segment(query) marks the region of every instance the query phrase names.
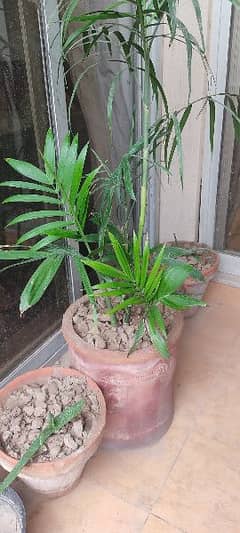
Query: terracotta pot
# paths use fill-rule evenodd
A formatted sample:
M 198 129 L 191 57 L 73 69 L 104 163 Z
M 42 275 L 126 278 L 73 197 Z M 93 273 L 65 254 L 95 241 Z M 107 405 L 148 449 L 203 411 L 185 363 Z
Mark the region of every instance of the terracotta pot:
M 78 308 L 80 302 L 85 302 L 87 297 L 83 297 L 68 308 L 63 318 L 62 330 L 69 347 L 71 358 L 71 365 L 92 377 L 100 387 L 105 397 L 107 408 L 107 421 L 104 436 L 105 445 L 118 447 L 142 445 L 160 437 L 166 432 L 172 421 L 174 407 L 173 402 L 173 378 L 176 362 L 177 344 L 183 328 L 183 319 L 182 314 L 176 312 L 173 327 L 169 334 L 169 348 L 171 356 L 168 360 L 161 358 L 154 349 L 137 350 L 127 359 L 125 352 L 97 349 L 84 342 L 74 330 L 72 319 Z
M 220 258 L 218 253 L 210 249 L 206 244 L 202 244 L 197 242 L 183 241 L 178 241 L 178 246 L 184 248 L 189 248 L 193 247 L 198 248 L 206 248 L 213 259 L 211 266 L 207 266 L 203 269 L 202 273 L 204 277 L 204 281 L 200 281 L 190 277 L 186 279 L 183 286 L 184 290 L 184 293 L 194 297 L 200 300 L 202 299 L 205 293 L 209 283 L 214 277 L 218 269 L 219 265 Z M 195 315 L 199 308 L 200 307 L 196 306 L 183 312 L 185 318 L 189 318 Z M 176 246 L 175 242 L 168 242 L 167 245 Z
M 106 416 L 106 408 L 103 396 L 97 385 L 91 379 L 87 378 L 89 388 L 97 394 L 100 406 L 100 412 L 99 416 L 94 422 L 90 432 L 85 446 L 68 456 L 48 462 L 31 463 L 23 468 L 19 476 L 29 487 L 41 493 L 51 496 L 60 496 L 70 490 L 78 481 L 87 462 L 96 451 L 101 441 L 105 424 Z M 10 393 L 26 384 L 39 383 L 44 383 L 51 377 L 77 376 L 82 377 L 82 374 L 75 370 L 56 366 L 56 367 L 43 368 L 28 372 L 16 378 L 0 390 L 0 405 L 3 405 Z M 0 464 L 8 473 L 16 465 L 17 461 L 5 453 L 0 448 Z

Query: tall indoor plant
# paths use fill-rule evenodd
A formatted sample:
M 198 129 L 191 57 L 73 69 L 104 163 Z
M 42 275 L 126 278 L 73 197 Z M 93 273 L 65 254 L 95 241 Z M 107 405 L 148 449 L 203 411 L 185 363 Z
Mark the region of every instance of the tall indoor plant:
M 206 60 L 200 7 L 197 0 L 192 0 L 200 30 L 201 40 L 200 45 L 178 17 L 176 0 L 164 0 L 120 2 L 108 8 L 76 16 L 74 12 L 78 1 L 69 2 L 62 19 L 63 52 L 65 57 L 78 42 L 87 58 L 103 38 L 110 53 L 112 36 L 118 42 L 130 73 L 135 74 L 133 55 L 137 53 L 142 62 L 139 67 L 143 73 L 143 132 L 122 158 L 117 168 L 110 172 L 105 163 L 89 174 L 83 175 L 87 146 L 78 154 L 77 136 L 71 142 L 69 134 L 64 141 L 58 163 L 55 156 L 54 141 L 51 131 L 47 135 L 43 158 L 45 168 L 44 172 L 29 164 L 13 160 L 7 160 L 11 166 L 30 180 L 26 182 L 10 181 L 7 185 L 35 190 L 37 194 L 15 195 L 4 201 L 44 202 L 55 206 L 55 211 L 49 210 L 47 216 L 60 218 L 60 222 L 40 224 L 20 237 L 17 246 L 0 252 L 0 259 L 16 261 L 42 260 L 21 295 L 20 309 L 23 313 L 40 299 L 66 256 L 73 258 L 91 305 L 84 299 L 71 306 L 64 317 L 63 333 L 71 346 L 74 365 L 94 377 L 104 391 L 108 407 L 107 437 L 111 441 L 124 443 L 143 442 L 167 430 L 173 414 L 172 381 L 175 366 L 176 342 L 182 330 L 182 316 L 173 317 L 168 332 L 165 323 L 165 308 L 183 309 L 203 303 L 178 292 L 188 275 L 199 275 L 192 267 L 173 260 L 171 253 L 162 246 L 153 260 L 145 229 L 149 179 L 149 165 L 157 163 L 156 148 L 162 144 L 164 155 L 164 169 L 169 172 L 174 153 L 178 153 L 180 176 L 183 180 L 182 142 L 181 136 L 193 106 L 189 101 L 184 109 L 170 112 L 167 97 L 155 71 L 151 58 L 152 45 L 161 25 L 167 30 L 170 42 L 180 38 L 186 44 L 190 94 L 191 66 L 193 48 L 199 53 L 205 66 Z M 135 224 L 135 233 L 130 232 L 130 239 L 124 240 L 110 218 L 114 194 L 125 186 L 132 200 L 135 194 L 131 168 L 139 156 L 140 180 L 140 201 L 139 218 Z M 118 336 L 120 327 L 129 327 L 137 315 L 132 342 L 126 351 L 96 349 L 96 332 L 100 327 L 96 321 L 100 297 L 106 301 L 104 319 Z M 102 203 L 95 219 L 99 225 L 97 234 L 88 236 L 85 230 L 90 195 L 94 183 L 102 185 Z M 92 313 L 93 348 L 77 335 L 73 323 L 78 310 L 83 305 L 89 318 Z M 210 142 L 213 143 L 215 110 L 214 97 L 207 96 L 201 100 L 210 106 Z M 153 96 L 162 106 L 162 115 L 151 124 L 150 103 Z M 38 210 L 18 216 L 11 223 L 43 218 L 47 214 Z M 83 253 L 57 240 L 69 237 L 83 244 Z M 239 123 L 233 95 L 227 95 L 235 125 Z M 113 83 L 107 103 L 109 120 L 111 122 L 115 83 Z M 92 288 L 87 268 L 94 269 L 100 281 Z M 154 345 L 149 349 L 136 349 L 143 340 Z M 41 236 L 40 240 L 29 245 L 29 239 Z M 71 34 L 71 23 L 79 25 Z M 127 38 L 121 30 L 122 25 L 127 32 Z M 104 170 L 108 178 L 101 178 Z

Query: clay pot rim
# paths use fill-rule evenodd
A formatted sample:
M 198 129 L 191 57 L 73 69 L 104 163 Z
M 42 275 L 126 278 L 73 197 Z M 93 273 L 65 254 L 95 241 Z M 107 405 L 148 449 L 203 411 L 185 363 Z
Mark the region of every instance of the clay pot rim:
M 167 359 L 160 356 L 158 352 L 152 347 L 150 347 L 134 351 L 129 358 L 123 356 L 124 351 L 95 348 L 83 340 L 76 332 L 74 328 L 72 319 L 78 308 L 79 304 L 87 301 L 88 297 L 84 295 L 69 306 L 63 316 L 62 327 L 62 333 L 69 346 L 72 346 L 73 350 L 76 345 L 80 349 L 82 353 L 88 357 L 92 357 L 99 362 L 106 363 L 113 365 L 130 365 L 139 364 L 139 362 L 147 362 L 153 359 L 167 363 L 172 358 Z M 170 330 L 168 336 L 168 344 L 171 352 L 171 345 L 175 344 L 176 340 L 181 334 L 184 323 L 182 313 L 178 311 L 174 313 L 174 319 L 173 326 Z
M 78 449 L 69 455 L 49 461 L 34 463 L 29 463 L 22 469 L 21 473 L 30 476 L 41 474 L 45 471 L 52 469 L 58 471 L 68 463 L 69 464 L 74 463 L 76 458 L 86 452 L 103 431 L 106 420 L 106 404 L 102 392 L 98 386 L 90 377 L 85 375 L 84 373 L 74 369 L 57 366 L 52 367 L 46 367 L 27 372 L 19 376 L 10 382 L 0 390 L 0 407 L 2 404 L 2 400 L 6 398 L 10 393 L 24 385 L 39 382 L 41 382 L 41 377 L 46 379 L 52 376 L 56 377 L 73 376 L 86 378 L 89 388 L 94 391 L 97 395 L 100 407 L 99 417 L 95 419 L 93 425 L 89 433 L 84 447 Z M 19 461 L 9 455 L 0 448 L 0 460 L 6 461 L 14 467 Z
M 218 253 L 214 250 L 209 247 L 206 244 L 197 242 L 198 241 L 190 241 L 180 240 L 182 241 L 178 241 L 179 248 L 180 247 L 186 247 L 183 245 L 193 246 L 197 248 L 205 248 L 208 253 L 208 254 L 212 256 L 214 260 L 211 266 L 207 267 L 204 267 L 202 273 L 204 277 L 205 278 L 209 278 L 207 277 L 213 276 L 218 269 L 220 261 L 220 258 Z M 185 280 L 184 284 L 185 288 L 187 285 L 187 287 L 195 285 L 199 283 L 203 283 L 206 281 L 204 280 L 201 281 L 190 277 Z M 176 244 L 174 241 L 170 241 L 166 243 L 168 244 L 167 245 L 175 246 L 176 248 Z

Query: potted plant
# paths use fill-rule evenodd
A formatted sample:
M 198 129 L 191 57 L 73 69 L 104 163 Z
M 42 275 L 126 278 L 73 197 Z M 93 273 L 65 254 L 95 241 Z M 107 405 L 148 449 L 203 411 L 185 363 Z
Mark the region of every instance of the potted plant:
M 210 281 L 213 279 L 218 269 L 220 260 L 219 255 L 217 252 L 211 249 L 205 244 L 188 241 L 178 241 L 175 235 L 174 236 L 175 240 L 167 243 L 167 253 L 169 262 L 173 261 L 176 265 L 179 261 L 193 266 L 201 275 L 196 276 L 194 271 L 193 276 L 189 276 L 184 282 L 179 292 L 193 296 L 200 299 L 203 298 Z M 184 311 L 184 317 L 189 318 L 195 315 L 199 307 L 192 307 L 192 308 Z M 160 247 L 156 246 L 152 252 L 153 258 Z
M 22 314 L 39 300 L 67 255 L 72 256 L 87 294 L 67 310 L 63 322 L 63 332 L 71 350 L 73 365 L 94 378 L 103 390 L 108 408 L 105 438 L 109 444 L 127 445 L 146 442 L 164 433 L 169 426 L 173 415 L 173 402 L 172 385 L 176 360 L 177 342 L 181 334 L 183 323 L 181 314 L 170 311 L 205 305 L 199 300 L 178 292 L 187 277 L 199 275 L 192 265 L 170 261 L 165 246 L 161 246 L 153 261 L 145 227 L 148 201 L 149 165 L 158 163 L 155 156 L 157 146 L 162 145 L 164 150 L 165 168 L 169 173 L 174 153 L 178 152 L 181 181 L 183 179 L 181 134 L 191 112 L 193 103 L 188 102 L 185 109 L 170 112 L 166 95 L 157 77 L 151 58 L 152 43 L 158 34 L 159 24 L 166 28 L 171 43 L 180 31 L 188 53 L 188 72 L 190 81 L 192 50 L 197 50 L 206 65 L 200 9 L 197 0 L 193 2 L 201 34 L 200 45 L 177 16 L 176 10 L 177 2 L 165 0 L 148 5 L 138 0 L 130 3 L 134 11 L 121 10 L 122 3 L 76 17 L 73 12 L 77 4 L 76 0 L 69 2 L 62 21 L 63 51 L 65 56 L 78 41 L 87 57 L 102 38 L 106 40 L 108 48 L 111 52 L 110 35 L 114 35 L 120 47 L 129 70 L 134 73 L 133 52 L 137 52 L 142 61 L 143 82 L 143 134 L 122 158 L 116 169 L 110 172 L 105 162 L 84 177 L 84 164 L 87 146 L 78 154 L 77 137 L 66 136 L 57 164 L 52 133 L 48 131 L 43 156 L 44 172 L 24 162 L 7 160 L 12 167 L 27 178 L 20 186 L 39 191 L 31 195 L 15 195 L 5 200 L 9 202 L 22 201 L 48 202 L 56 207 L 47 214 L 38 210 L 20 216 L 22 220 L 39 220 L 42 216 L 59 217 L 60 221 L 40 224 L 20 237 L 16 247 L 0 251 L 0 259 L 16 261 L 42 260 L 21 295 L 20 308 Z M 114 195 L 119 199 L 119 192 L 123 186 L 133 201 L 135 185 L 130 168 L 139 156 L 140 178 L 140 213 L 133 233 L 129 228 L 126 239 L 121 233 L 122 227 L 113 226 L 111 217 Z M 102 202 L 94 219 L 98 225 L 96 234 L 88 236 L 85 229 L 90 195 L 95 183 L 101 184 Z M 150 104 L 152 97 L 162 101 L 164 113 L 152 123 L 150 119 Z M 210 104 L 210 140 L 213 141 L 215 101 L 208 95 L 203 101 Z M 81 253 L 59 239 L 70 238 L 84 244 Z M 99 281 L 92 287 L 89 281 L 88 268 L 96 272 Z M 111 120 L 114 92 L 112 87 L 108 104 L 108 113 Z M 235 122 L 240 123 L 230 94 L 231 109 Z M 127 38 L 121 31 L 121 24 L 129 26 Z M 69 26 L 72 22 L 80 26 L 69 34 Z M 39 241 L 29 244 L 29 239 L 40 237 Z M 114 21 L 122 19 L 119 26 L 114 27 Z M 16 181 L 12 181 L 10 187 L 16 187 Z M 20 221 L 18 216 L 10 224 Z
M 51 367 L 28 372 L 18 377 L 0 390 L 0 464 L 9 474 L 0 484 L 0 496 L 7 497 L 6 491 L 18 475 L 31 489 L 50 496 L 59 496 L 67 492 L 77 483 L 88 460 L 96 451 L 102 438 L 105 422 L 106 409 L 102 394 L 98 387 L 91 379 L 84 376 L 79 371 L 58 367 Z

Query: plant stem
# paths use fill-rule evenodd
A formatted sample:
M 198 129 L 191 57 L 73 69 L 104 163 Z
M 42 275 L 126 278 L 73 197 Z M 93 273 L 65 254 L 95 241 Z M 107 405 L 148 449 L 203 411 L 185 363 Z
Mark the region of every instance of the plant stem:
M 148 180 L 149 162 L 149 155 L 150 151 L 149 140 L 150 114 L 150 98 L 151 94 L 150 79 L 150 51 L 147 44 L 146 40 L 145 29 L 145 20 L 142 29 L 142 41 L 144 52 L 144 61 L 145 65 L 144 74 L 144 81 L 143 104 L 143 148 L 142 171 L 141 185 L 140 204 L 140 210 L 139 225 L 138 236 L 140 244 L 142 244 L 142 240 L 145 223 L 146 219 L 147 203 Z

